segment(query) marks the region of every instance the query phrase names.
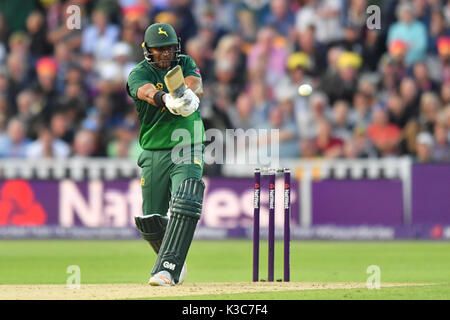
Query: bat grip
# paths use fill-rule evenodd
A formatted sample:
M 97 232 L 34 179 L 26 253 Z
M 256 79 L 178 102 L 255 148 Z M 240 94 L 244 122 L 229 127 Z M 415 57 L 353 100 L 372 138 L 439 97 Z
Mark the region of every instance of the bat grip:
M 172 92 L 171 94 L 173 98 L 177 98 L 181 97 L 184 93 L 184 92 L 187 88 L 186 85 L 183 85 L 181 86 Z

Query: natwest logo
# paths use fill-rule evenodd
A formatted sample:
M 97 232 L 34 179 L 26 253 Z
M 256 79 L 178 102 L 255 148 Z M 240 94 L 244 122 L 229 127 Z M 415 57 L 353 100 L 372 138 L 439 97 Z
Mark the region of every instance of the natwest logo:
M 41 204 L 35 199 L 35 195 L 33 190 L 28 182 L 23 180 L 9 180 L 4 183 L 0 190 L 0 225 L 35 226 L 43 225 L 47 220 L 47 215 Z
M 66 180 L 60 182 L 59 190 L 60 194 L 59 209 L 59 216 L 60 224 L 65 227 L 71 227 L 77 225 L 92 227 L 121 227 L 134 226 L 134 216 L 142 215 L 142 198 L 140 184 L 140 180 L 136 179 L 130 181 L 127 189 L 116 189 L 114 184 L 109 185 L 106 181 L 91 181 L 77 185 L 74 181 Z

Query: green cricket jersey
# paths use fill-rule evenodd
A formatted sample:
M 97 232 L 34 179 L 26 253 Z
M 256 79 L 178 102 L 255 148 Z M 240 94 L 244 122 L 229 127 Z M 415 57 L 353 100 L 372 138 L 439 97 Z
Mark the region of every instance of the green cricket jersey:
M 137 98 L 137 89 L 148 83 L 153 84 L 158 90 L 162 90 L 168 92 L 164 82 L 164 77 L 169 70 L 163 70 L 153 67 L 144 59 L 132 70 L 129 76 L 126 88 L 128 94 L 132 97 L 136 104 L 139 119 L 141 124 L 139 141 L 141 146 L 144 150 L 155 150 L 170 149 L 176 146 L 183 146 L 203 143 L 205 140 L 205 135 L 204 128 L 199 109 L 188 117 L 184 117 L 180 115 L 174 115 L 166 108 L 157 107 Z M 200 77 L 200 72 L 193 59 L 186 55 L 179 55 L 180 60 L 178 64 L 182 67 L 184 77 L 191 76 L 195 76 Z M 186 129 L 175 132 L 173 131 L 177 129 Z

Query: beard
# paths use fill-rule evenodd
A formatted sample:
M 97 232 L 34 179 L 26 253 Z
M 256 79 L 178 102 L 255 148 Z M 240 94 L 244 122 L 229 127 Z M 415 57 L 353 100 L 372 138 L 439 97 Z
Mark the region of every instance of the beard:
M 153 64 L 157 67 L 161 69 L 169 69 L 175 61 L 175 57 L 176 57 L 175 53 L 171 53 L 173 54 L 168 55 L 156 57 L 154 59 Z
M 158 68 L 163 69 L 169 69 L 171 67 L 172 61 L 173 60 L 161 60 L 157 62 L 154 62 L 154 63 Z

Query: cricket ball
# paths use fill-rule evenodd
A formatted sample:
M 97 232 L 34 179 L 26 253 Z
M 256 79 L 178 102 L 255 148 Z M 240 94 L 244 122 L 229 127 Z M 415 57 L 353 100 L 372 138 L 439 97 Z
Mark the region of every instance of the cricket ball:
M 312 89 L 311 85 L 307 84 L 301 84 L 298 89 L 298 93 L 302 96 L 309 96 L 312 92 L 313 89 Z

